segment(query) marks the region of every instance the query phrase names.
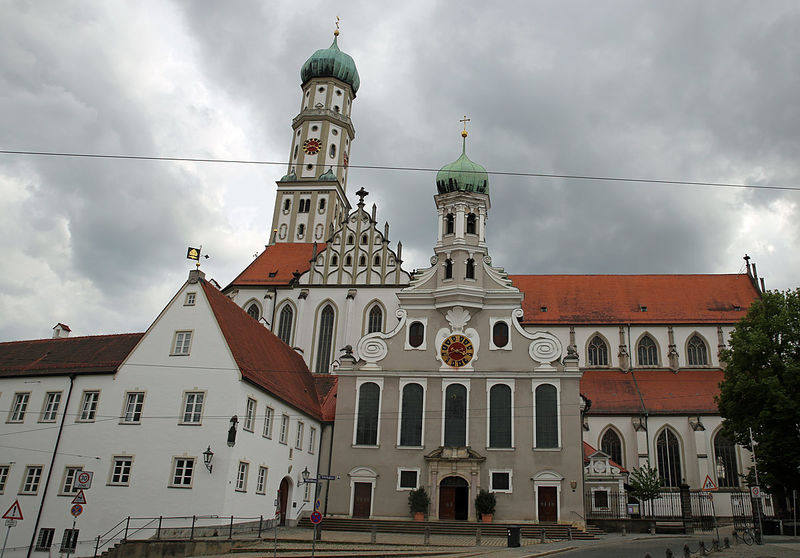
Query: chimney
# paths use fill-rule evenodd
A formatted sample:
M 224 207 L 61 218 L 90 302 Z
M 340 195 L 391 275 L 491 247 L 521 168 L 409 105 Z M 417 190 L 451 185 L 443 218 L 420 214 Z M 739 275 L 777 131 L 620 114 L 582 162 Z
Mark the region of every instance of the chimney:
M 71 330 L 66 324 L 61 323 L 57 323 L 53 328 L 53 339 L 62 338 L 66 338 L 70 336 Z
M 201 279 L 205 279 L 205 273 L 198 269 L 192 269 L 189 273 L 188 283 L 192 284 L 197 283 Z

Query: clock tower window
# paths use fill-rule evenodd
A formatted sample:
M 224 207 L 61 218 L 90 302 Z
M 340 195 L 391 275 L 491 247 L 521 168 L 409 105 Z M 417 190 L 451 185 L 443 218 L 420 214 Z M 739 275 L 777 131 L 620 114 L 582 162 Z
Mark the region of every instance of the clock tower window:
M 476 234 L 476 215 L 473 213 L 468 213 L 466 220 L 466 234 Z
M 445 234 L 453 234 L 454 232 L 454 220 L 455 222 L 454 216 L 452 213 L 448 213 L 446 217 L 446 223 Z
M 444 266 L 445 272 L 445 279 L 452 279 L 453 275 L 452 267 L 453 267 L 451 259 L 447 259 Z
M 475 263 L 474 259 L 471 258 L 467 260 L 466 267 L 466 279 L 475 279 Z

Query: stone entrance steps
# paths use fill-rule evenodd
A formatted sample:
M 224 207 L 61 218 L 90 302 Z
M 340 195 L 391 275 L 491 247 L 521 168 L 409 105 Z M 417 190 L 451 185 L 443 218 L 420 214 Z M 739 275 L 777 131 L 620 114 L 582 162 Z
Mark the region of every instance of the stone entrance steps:
M 521 527 L 521 538 L 539 539 L 543 536 L 548 539 L 592 540 L 605 533 L 600 529 L 591 525 L 584 531 L 569 525 L 553 524 L 484 523 L 461 521 L 423 521 L 343 518 L 326 517 L 323 521 L 323 530 L 335 531 L 370 532 L 374 529 L 378 532 L 416 534 L 423 535 L 427 527 L 431 535 L 443 535 L 475 537 L 477 528 L 481 528 L 481 537 L 507 537 L 507 526 Z M 298 527 L 309 528 L 313 526 L 307 516 L 298 522 Z

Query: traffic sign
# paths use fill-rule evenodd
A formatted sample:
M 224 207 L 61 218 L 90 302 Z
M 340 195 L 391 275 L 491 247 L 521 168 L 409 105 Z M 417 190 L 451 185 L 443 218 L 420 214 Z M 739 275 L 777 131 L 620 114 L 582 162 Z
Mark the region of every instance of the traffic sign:
M 3 519 L 16 520 L 24 520 L 20 505 L 18 500 L 16 500 L 12 505 L 5 513 L 2 517 Z
M 321 523 L 322 519 L 322 515 L 319 511 L 315 511 L 311 514 L 310 519 L 310 520 L 314 525 Z
M 321 503 L 319 499 L 318 498 L 315 502 L 314 508 L 315 510 L 319 510 L 321 506 Z
M 701 489 L 703 491 L 714 491 L 718 490 L 718 487 L 710 477 L 711 476 L 707 475 L 706 476 L 705 480 Z
M 320 480 L 337 480 L 337 477 L 334 475 L 326 475 L 320 474 L 319 477 Z
M 76 481 L 74 484 L 74 488 L 81 489 L 89 489 L 91 486 L 94 473 L 90 471 L 81 471 L 77 474 Z
M 17 520 L 13 519 L 8 519 L 5 521 L 5 525 L 8 527 L 12 527 L 16 526 L 17 522 Z
M 303 482 L 307 483 L 316 483 L 318 482 L 316 478 L 309 478 Z
M 83 489 L 81 489 L 74 498 L 71 503 L 74 504 L 85 504 L 87 503 Z
M 758 498 L 761 496 L 760 487 L 758 486 L 752 486 L 750 489 L 751 497 L 754 498 Z
M 81 504 L 74 504 L 71 508 L 70 512 L 74 517 L 78 517 L 83 512 L 83 508 Z

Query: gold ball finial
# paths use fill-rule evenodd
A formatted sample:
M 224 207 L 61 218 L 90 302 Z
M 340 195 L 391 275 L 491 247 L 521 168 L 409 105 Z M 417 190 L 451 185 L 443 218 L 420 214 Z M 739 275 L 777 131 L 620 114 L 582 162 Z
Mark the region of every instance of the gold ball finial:
M 461 132 L 462 138 L 466 138 L 468 135 L 468 133 L 466 129 L 466 124 L 472 119 L 467 118 L 466 114 L 465 116 L 464 114 L 464 118 L 459 121 L 464 124 L 464 128 Z
M 339 25 L 340 19 L 337 15 L 336 20 L 336 28 L 334 32 L 334 34 L 337 38 L 340 33 L 339 29 Z

